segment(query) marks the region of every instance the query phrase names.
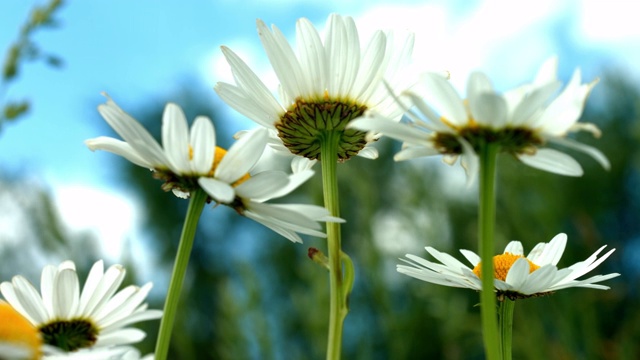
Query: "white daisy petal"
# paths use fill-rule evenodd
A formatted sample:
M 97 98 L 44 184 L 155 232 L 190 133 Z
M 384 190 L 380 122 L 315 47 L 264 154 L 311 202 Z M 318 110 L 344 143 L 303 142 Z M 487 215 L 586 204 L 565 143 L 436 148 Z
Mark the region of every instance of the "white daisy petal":
M 437 155 L 440 153 L 435 148 L 423 146 L 405 146 L 402 150 L 394 155 L 394 161 L 403 161 L 415 158 L 429 156 Z
M 474 119 L 481 125 L 496 129 L 504 128 L 507 124 L 507 106 L 505 100 L 499 95 L 492 93 L 482 93 L 477 95 L 469 101 L 471 113 Z
M 190 132 L 190 141 L 192 153 L 191 170 L 193 173 L 200 174 L 205 174 L 209 172 L 214 161 L 215 151 L 216 146 L 215 129 L 210 119 L 205 116 L 198 116 L 195 120 Z
M 538 149 L 534 155 L 523 154 L 518 156 L 518 159 L 527 165 L 541 170 L 561 175 L 570 176 L 582 176 L 583 172 L 582 168 L 578 162 L 570 156 L 556 150 L 544 148 L 545 149 Z
M 169 102 L 165 108 L 162 121 L 162 135 L 163 143 L 168 160 L 172 170 L 176 173 L 189 173 L 191 169 L 189 162 L 189 130 L 185 115 L 181 108 L 175 104 Z
M 523 255 L 523 247 L 521 242 L 517 241 L 512 241 L 507 244 L 507 245 L 504 251 L 504 253 L 510 253 L 516 255 Z
M 54 277 L 55 290 L 53 294 L 53 305 L 54 313 L 63 318 L 70 318 L 76 315 L 77 310 L 79 303 L 80 292 L 78 278 L 76 272 L 70 269 L 66 269 L 57 273 L 55 279 Z
M 513 264 L 507 274 L 505 281 L 513 289 L 520 289 L 529 274 L 529 265 L 528 261 L 524 258 L 520 258 Z
M 255 164 L 262 155 L 265 147 L 268 134 L 266 130 L 262 129 L 257 129 L 237 140 L 229 149 L 216 168 L 214 175 L 216 178 L 229 183 L 233 183 L 249 172 L 249 171 Z
M 580 151 L 590 156 L 594 159 L 606 170 L 610 170 L 611 166 L 609 161 L 603 153 L 597 149 L 588 145 L 582 144 L 575 141 L 571 139 L 565 138 L 550 138 L 549 141 L 576 150 Z
M 468 120 L 467 113 L 458 94 L 448 81 L 435 74 L 428 73 L 423 75 L 422 82 L 426 89 L 426 93 L 425 100 L 437 111 L 439 111 L 446 120 L 457 126 L 465 126 Z
M 202 177 L 198 179 L 198 183 L 207 194 L 217 201 L 223 203 L 228 203 L 232 202 L 235 197 L 235 191 L 233 187 L 226 182 L 221 181 L 214 178 Z
M 158 165 L 150 162 L 138 154 L 131 146 L 131 145 L 123 141 L 107 137 L 98 137 L 96 138 L 86 140 L 85 143 L 89 149 L 93 151 L 98 150 L 104 150 L 123 157 L 129 161 L 139 166 L 151 169 L 158 167 Z
M 258 198 L 258 199 L 267 198 L 274 192 L 278 191 L 286 186 L 289 181 L 289 177 L 286 173 L 279 171 L 265 171 L 254 176 L 235 187 L 235 191 L 239 197 Z

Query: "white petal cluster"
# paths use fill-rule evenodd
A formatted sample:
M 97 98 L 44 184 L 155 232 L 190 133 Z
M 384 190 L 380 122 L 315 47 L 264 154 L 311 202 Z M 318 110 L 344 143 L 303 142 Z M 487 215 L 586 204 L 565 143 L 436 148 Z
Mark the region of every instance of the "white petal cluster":
M 298 19 L 296 26 L 297 47 L 295 51 L 280 30 L 274 25 L 270 30 L 262 20 L 257 21 L 258 33 L 265 51 L 280 82 L 278 100 L 252 70 L 230 49 L 223 46 L 222 51 L 233 72 L 235 84 L 220 82 L 214 88 L 223 101 L 242 114 L 275 133 L 274 125 L 279 122 L 284 113 L 293 106 L 299 98 L 311 103 L 319 101 L 330 100 L 360 105 L 396 120 L 400 119 L 404 109 L 389 97 L 383 81 L 387 81 L 393 89 L 401 89 L 409 85 L 406 71 L 413 48 L 414 39 L 412 33 L 397 42 L 392 35 L 377 31 L 366 46 L 362 46 L 355 23 L 352 18 L 333 14 L 327 19 L 325 41 L 307 18 Z M 371 158 L 377 156 L 375 149 L 365 148 L 360 155 Z
M 607 247 L 603 246 L 587 259 L 560 270 L 557 265 L 565 249 L 567 240 L 567 235 L 562 233 L 557 235 L 548 243 L 538 243 L 525 258 L 522 245 L 519 241 L 511 241 L 505 249 L 504 253 L 522 256 L 510 268 L 504 281 L 499 279 L 494 280 L 495 290 L 500 293 L 517 294 L 528 296 L 538 295 L 572 287 L 582 287 L 607 290 L 609 287 L 597 283 L 619 276 L 621 274 L 615 273 L 604 275 L 598 275 L 578 281 L 578 278 L 593 270 L 611 255 L 615 249 L 612 249 L 598 259 L 598 255 Z M 431 283 L 454 287 L 467 288 L 480 291 L 482 287 L 480 278 L 472 271 L 480 262 L 480 258 L 476 253 L 466 250 L 460 250 L 472 267 L 466 265 L 448 254 L 440 252 L 431 247 L 426 247 L 427 252 L 440 262 L 435 263 L 411 254 L 407 254 L 408 260 L 402 259 L 410 265 L 398 265 L 397 270 L 401 273 Z M 530 272 L 530 262 L 540 267 L 534 271 Z
M 473 148 L 462 133 L 466 130 L 480 128 L 490 129 L 496 132 L 511 130 L 524 130 L 540 143 L 524 147 L 522 151 L 514 153 L 523 163 L 542 170 L 568 176 L 580 176 L 584 172 L 578 162 L 564 152 L 541 146 L 549 143 L 584 152 L 599 162 L 606 170 L 610 167 L 606 157 L 596 149 L 565 137 L 570 131 L 587 130 L 599 136 L 599 130 L 592 124 L 577 122 L 583 110 L 587 96 L 596 82 L 582 84 L 580 69 L 576 70 L 566 87 L 558 94 L 561 84 L 557 79 L 557 57 L 552 57 L 541 66 L 533 82 L 501 94 L 497 93 L 486 75 L 479 72 L 472 73 L 468 79 L 466 99 L 461 98 L 447 79 L 439 74 L 427 73 L 422 75 L 421 88 L 417 87 L 407 90 L 395 99 L 399 103 L 409 102 L 416 110 L 406 108 L 410 123 L 400 123 L 390 121 L 382 114 L 371 111 L 364 117 L 354 120 L 349 126 L 360 130 L 379 131 L 385 135 L 404 142 L 402 151 L 395 155 L 397 161 L 440 154 L 441 150 L 434 141 L 438 134 L 446 134 L 457 137 L 462 149 L 462 163 L 470 178 L 474 178 L 478 160 Z M 445 154 L 445 162 L 454 164 L 459 154 Z
M 130 285 L 118 291 L 126 272 L 122 265 L 114 265 L 105 270 L 101 259 L 92 266 L 84 286 L 80 287 L 75 265 L 72 261 L 66 261 L 57 266 L 49 265 L 44 267 L 41 277 L 39 293 L 29 281 L 21 276 L 14 276 L 11 282 L 0 283 L 0 291 L 5 300 L 17 311 L 34 325 L 38 327 L 59 321 L 66 321 L 80 319 L 86 320 L 95 326 L 98 331 L 95 347 L 105 347 L 139 342 L 146 336 L 145 332 L 128 326 L 137 322 L 160 318 L 163 311 L 147 309 L 147 305 L 144 301 L 153 284 L 148 283 L 141 287 Z
M 264 225 L 281 235 L 294 242 L 303 242 L 298 233 L 319 237 L 326 237 L 319 222 L 344 222 L 343 219 L 331 216 L 329 211 L 324 207 L 306 204 L 286 204 L 282 203 L 272 204 L 266 202 L 289 194 L 313 176 L 314 171 L 307 167 L 301 166 L 300 162 L 292 161 L 292 175 L 279 171 L 264 171 L 253 176 L 236 187 L 236 192 L 238 203 L 233 205 L 239 213 Z

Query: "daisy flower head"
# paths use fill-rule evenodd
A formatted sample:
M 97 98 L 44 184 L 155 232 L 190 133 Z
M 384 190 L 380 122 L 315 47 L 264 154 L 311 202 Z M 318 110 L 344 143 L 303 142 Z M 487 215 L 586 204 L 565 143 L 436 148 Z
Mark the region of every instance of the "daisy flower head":
M 136 322 L 160 318 L 163 312 L 159 310 L 149 310 L 144 301 L 152 285 L 148 283 L 141 287 L 131 285 L 118 291 L 126 272 L 122 266 L 114 265 L 104 271 L 103 261 L 99 261 L 94 264 L 82 289 L 80 287 L 74 263 L 67 260 L 58 266 L 48 265 L 42 271 L 39 293 L 30 282 L 21 276 L 14 276 L 11 282 L 0 283 L 0 291 L 5 300 L 19 313 L 37 328 L 44 344 L 56 347 L 66 352 L 89 348 L 106 347 L 128 344 L 141 341 L 146 335 L 142 330 L 126 327 Z
M 477 152 L 482 143 L 496 143 L 503 152 L 510 153 L 529 166 L 553 173 L 570 176 L 581 176 L 583 171 L 579 163 L 570 156 L 560 151 L 544 146 L 550 144 L 581 151 L 591 156 L 607 170 L 610 166 L 608 160 L 599 150 L 566 137 L 569 133 L 582 130 L 589 131 L 599 138 L 600 132 L 594 124 L 577 122 L 583 110 L 586 99 L 597 80 L 586 84 L 582 83 L 580 70 L 576 69 L 569 83 L 559 92 L 561 84 L 557 79 L 557 57 L 552 57 L 541 66 L 533 82 L 500 94 L 495 91 L 488 77 L 480 72 L 473 72 L 468 79 L 466 99 L 461 98 L 447 79 L 438 74 L 427 73 L 422 76 L 421 85 L 405 91 L 395 99 L 401 104 L 407 100 L 415 109 L 406 109 L 409 123 L 399 123 L 386 119 L 384 115 L 370 111 L 366 116 L 352 122 L 350 126 L 357 129 L 375 131 L 404 142 L 402 151 L 394 156 L 397 161 L 424 156 L 443 154 L 445 162 L 453 165 L 461 156 L 461 163 L 467 172 L 468 178 L 473 179 L 478 166 Z
M 576 279 L 593 270 L 611 255 L 615 249 L 610 250 L 598 259 L 598 255 L 607 247 L 603 246 L 587 259 L 572 265 L 566 268 L 558 269 L 557 265 L 565 249 L 567 240 L 566 234 L 560 233 L 547 243 L 538 243 L 525 258 L 522 245 L 519 241 L 511 241 L 505 249 L 504 253 L 493 258 L 494 268 L 494 286 L 499 299 L 506 297 L 512 299 L 525 298 L 546 295 L 558 290 L 574 287 L 582 287 L 606 290 L 610 288 L 597 283 L 619 276 L 621 274 L 615 273 L 604 275 L 598 275 L 582 280 Z M 467 288 L 480 291 L 482 287 L 480 276 L 481 261 L 479 255 L 467 250 L 459 250 L 471 265 L 471 268 L 448 254 L 440 252 L 431 247 L 426 247 L 427 252 L 441 263 L 435 263 L 411 254 L 406 255 L 408 259 L 401 259 L 409 265 L 398 265 L 397 270 L 401 273 L 431 283 L 454 287 Z
M 275 204 L 265 202 L 285 196 L 297 188 L 314 175 L 314 171 L 302 165 L 298 162 L 293 161 L 291 175 L 281 171 L 263 171 L 251 176 L 235 188 L 235 197 L 233 201 L 225 204 L 233 208 L 239 214 L 258 222 L 290 240 L 301 244 L 302 240 L 298 233 L 319 237 L 326 237 L 319 222 L 344 222 L 342 218 L 332 217 L 326 208 L 320 206 L 304 204 L 285 204 L 281 203 Z M 202 188 L 209 193 L 215 191 L 215 187 L 211 188 L 211 183 L 209 179 L 201 179 Z
M 178 105 L 171 103 L 166 104 L 162 120 L 162 140 L 164 147 L 160 145 L 140 123 L 120 108 L 111 98 L 107 97 L 107 102 L 98 107 L 98 111 L 112 128 L 121 136 L 124 141 L 104 136 L 87 140 L 84 143 L 92 150 L 105 150 L 121 156 L 135 164 L 152 170 L 154 177 L 165 181 L 163 190 L 172 190 L 178 197 L 188 197 L 191 192 L 199 187 L 198 182 L 200 178 L 207 178 L 216 184 L 217 191 L 211 196 L 217 201 L 228 202 L 234 198 L 233 187 L 243 181 L 245 175 L 259 159 L 266 145 L 267 137 L 266 131 L 253 130 L 237 142 L 227 151 L 216 145 L 215 129 L 210 119 L 204 116 L 197 116 L 190 129 L 183 111 Z
M 385 79 L 393 89 L 404 88 L 408 83 L 404 71 L 409 62 L 413 47 L 413 35 L 408 35 L 399 41 L 390 34 L 377 31 L 366 46 L 362 47 L 354 19 L 333 14 L 327 20 L 324 41 L 308 19 L 302 18 L 296 22 L 297 51 L 290 45 L 282 32 L 275 26 L 269 28 L 262 20 L 257 21 L 258 34 L 267 55 L 280 83 L 278 100 L 251 69 L 230 48 L 222 47 L 222 51 L 231 68 L 236 84 L 220 82 L 214 88 L 223 101 L 242 114 L 270 130 L 279 137 L 279 143 L 292 153 L 313 160 L 319 159 L 322 139 L 329 133 L 338 133 L 338 161 L 344 161 L 357 154 L 372 158 L 377 156 L 376 149 L 364 147 L 376 136 L 356 129 L 347 129 L 346 125 L 369 109 L 373 109 L 391 119 L 400 119 L 404 110 L 389 97 L 383 83 Z

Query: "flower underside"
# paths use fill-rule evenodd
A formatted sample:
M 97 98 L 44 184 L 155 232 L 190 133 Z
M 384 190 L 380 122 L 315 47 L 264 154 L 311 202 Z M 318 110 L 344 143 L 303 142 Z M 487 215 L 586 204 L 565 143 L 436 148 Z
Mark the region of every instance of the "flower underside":
M 320 160 L 320 144 L 329 132 L 340 132 L 340 137 L 338 148 L 338 160 L 343 162 L 356 155 L 367 144 L 366 137 L 367 132 L 345 128 L 350 121 L 363 115 L 367 108 L 363 105 L 332 100 L 326 96 L 322 100 L 308 102 L 299 98 L 282 116 L 280 120 L 275 126 L 278 131 L 278 135 L 288 149 L 294 154 L 306 157 L 313 160 Z
M 72 320 L 56 320 L 44 325 L 40 326 L 39 330 L 42 336 L 44 343 L 57 347 L 67 352 L 89 347 L 95 344 L 99 332 L 97 327 L 90 321 L 86 319 L 74 319 Z
M 167 169 L 154 169 L 152 177 L 165 181 L 161 188 L 165 191 L 170 191 L 175 189 L 185 193 L 189 193 L 201 187 L 198 184 L 198 178 L 204 176 L 212 177 L 218 165 L 227 152 L 225 149 L 216 146 L 215 151 L 214 160 L 210 170 L 207 174 L 194 174 L 190 176 L 184 174 L 178 175 Z M 246 174 L 231 185 L 236 186 L 250 178 L 250 174 Z M 193 149 L 189 148 L 190 161 L 193 157 Z
M 447 133 L 435 133 L 433 140 L 436 149 L 441 153 L 446 154 L 463 154 L 463 148 L 458 139 L 459 136 L 465 139 L 473 148 L 477 154 L 482 143 L 491 143 L 498 144 L 502 151 L 512 154 L 527 154 L 531 155 L 535 153 L 536 147 L 543 144 L 543 140 L 528 128 L 520 127 L 505 128 L 498 130 L 474 124 L 463 128 L 458 129 L 457 134 Z

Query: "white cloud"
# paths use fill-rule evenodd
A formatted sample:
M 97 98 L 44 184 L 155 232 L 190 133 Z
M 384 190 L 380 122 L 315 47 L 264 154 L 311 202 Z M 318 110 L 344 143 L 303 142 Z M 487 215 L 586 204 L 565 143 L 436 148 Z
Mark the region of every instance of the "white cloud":
M 593 0 L 589 1 L 583 1 L 578 9 L 579 29 L 581 34 L 587 39 L 592 42 L 597 42 L 608 44 L 611 42 L 626 42 L 632 39 L 637 44 L 640 37 L 640 27 L 635 25 L 638 18 L 638 3 L 633 1 L 602 1 Z
M 54 197 L 64 224 L 72 231 L 93 231 L 98 238 L 104 254 L 108 258 L 115 260 L 119 259 L 124 241 L 133 235 L 134 224 L 138 223 L 138 212 L 133 201 L 121 194 L 80 184 L 67 184 L 54 186 Z

